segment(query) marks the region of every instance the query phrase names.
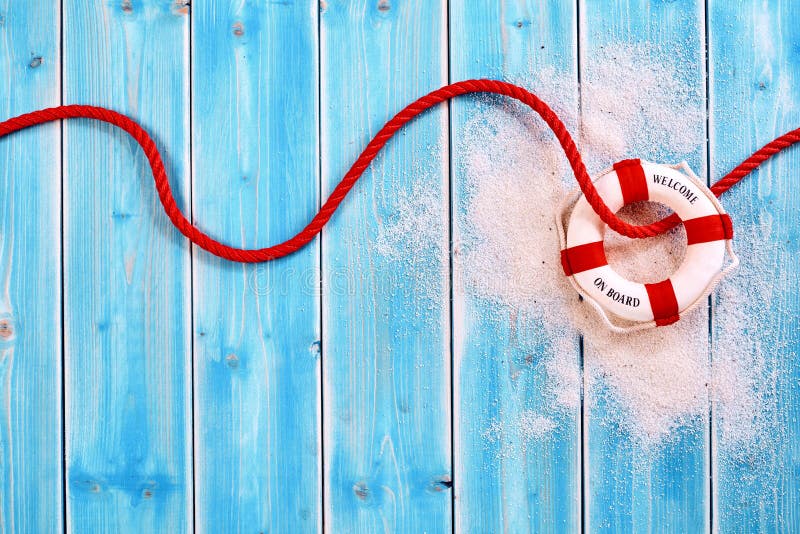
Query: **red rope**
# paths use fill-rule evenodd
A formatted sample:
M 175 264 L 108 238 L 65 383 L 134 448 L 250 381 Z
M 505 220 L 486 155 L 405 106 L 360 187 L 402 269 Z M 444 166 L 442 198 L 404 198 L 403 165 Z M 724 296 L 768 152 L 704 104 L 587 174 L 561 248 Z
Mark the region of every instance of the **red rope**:
M 578 184 L 592 207 L 609 227 L 619 233 L 632 238 L 641 238 L 655 236 L 679 224 L 681 220 L 674 214 L 653 224 L 641 226 L 628 224 L 617 217 L 601 199 L 590 178 L 573 139 L 562 122 L 547 104 L 525 89 L 502 81 L 480 79 L 458 82 L 433 91 L 410 104 L 388 121 L 369 143 L 311 221 L 295 236 L 282 243 L 262 249 L 240 249 L 223 244 L 207 235 L 190 222 L 176 205 L 161 156 L 154 142 L 145 130 L 129 117 L 108 109 L 92 106 L 70 105 L 40 110 L 13 118 L 0 123 L 0 137 L 28 127 L 57 120 L 75 118 L 90 118 L 120 127 L 138 142 L 148 159 L 160 200 L 168 217 L 178 230 L 194 243 L 213 254 L 232 261 L 253 263 L 272 260 L 295 252 L 311 241 L 328 221 L 370 163 L 393 135 L 404 125 L 429 108 L 460 95 L 483 92 L 497 94 L 513 98 L 527 105 L 540 115 L 556 136 L 569 162 Z M 800 140 L 800 128 L 783 135 L 764 146 L 710 188 L 718 197 L 770 157 Z

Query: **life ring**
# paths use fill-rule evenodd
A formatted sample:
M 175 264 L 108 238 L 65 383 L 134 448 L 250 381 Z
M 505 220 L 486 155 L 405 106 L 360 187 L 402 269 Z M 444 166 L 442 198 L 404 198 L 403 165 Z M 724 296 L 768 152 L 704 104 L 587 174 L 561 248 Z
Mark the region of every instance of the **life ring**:
M 564 207 L 558 217 L 562 245 L 561 258 L 563 269 L 578 292 L 598 309 L 609 324 L 617 330 L 626 330 L 668 325 L 677 321 L 682 315 L 703 301 L 723 276 L 739 263 L 730 245 L 733 235 L 732 222 L 714 195 L 694 174 L 686 163 L 675 165 L 656 164 L 635 159 L 620 162 L 593 181 L 599 194 L 613 212 L 636 201 L 654 201 L 665 205 L 678 214 L 686 230 L 687 246 L 684 261 L 670 277 L 657 283 L 643 284 L 623 278 L 607 262 L 603 242 L 606 226 L 582 194 L 574 203 L 565 232 L 563 225 L 568 206 Z M 626 322 L 622 327 L 608 315 Z M 731 260 L 726 267 L 726 250 Z

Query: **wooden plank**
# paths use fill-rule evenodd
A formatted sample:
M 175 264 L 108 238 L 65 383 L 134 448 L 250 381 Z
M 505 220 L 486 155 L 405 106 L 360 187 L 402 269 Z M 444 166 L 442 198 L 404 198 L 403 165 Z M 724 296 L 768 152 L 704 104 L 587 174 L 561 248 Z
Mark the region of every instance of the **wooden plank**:
M 71 121 L 64 125 L 64 246 L 67 527 L 72 532 L 157 531 L 181 532 L 192 530 L 190 275 L 189 247 L 161 211 L 147 162 L 137 145 L 123 131 L 88 121 Z M 100 3 L 82 0 L 64 0 L 64 101 L 108 106 L 137 118 L 155 137 L 166 156 L 167 170 L 182 206 L 189 206 L 188 67 L 188 10 L 180 3 L 151 0 Z
M 0 140 L 0 288 L 0 457 L 0 532 L 58 532 L 63 529 L 61 375 L 61 167 L 60 126 L 47 125 Z M 3 119 L 43 107 L 58 105 L 60 101 L 60 9 L 39 2 L 26 5 L 7 1 L 0 3 L 0 97 Z
M 476 188 L 464 167 L 486 146 L 468 146 L 477 116 L 505 117 L 512 129 L 531 129 L 530 136 L 549 135 L 545 125 L 530 115 L 531 125 L 513 119 L 503 101 L 492 101 L 488 108 L 472 97 L 452 102 L 452 139 L 454 258 L 454 348 L 455 524 L 457 532 L 576 532 L 581 526 L 581 465 L 579 401 L 579 380 L 574 391 L 562 394 L 576 398 L 576 407 L 563 412 L 549 409 L 553 403 L 544 362 L 563 350 L 565 360 L 574 362 L 576 377 L 579 363 L 579 336 L 567 326 L 562 342 L 553 339 L 553 333 L 535 312 L 518 310 L 513 302 L 470 290 L 470 272 L 482 268 L 464 257 L 463 242 L 473 239 L 470 220 L 477 216 L 470 200 Z M 551 0 L 537 4 L 520 1 L 479 3 L 455 0 L 450 5 L 451 80 L 483 77 L 505 79 L 520 83 L 549 100 L 557 96 L 571 131 L 575 132 L 577 109 L 577 16 L 575 3 Z M 533 412 L 554 422 L 558 430 L 534 436 L 523 427 Z M 538 209 L 534 200 L 530 219 L 551 221 L 556 205 L 545 203 Z M 557 258 L 558 238 L 553 227 L 551 243 L 541 243 Z M 527 120 L 531 110 L 519 108 L 520 116 Z M 531 180 L 548 180 L 549 176 L 532 175 Z M 555 157 L 562 157 L 553 145 Z M 566 285 L 551 290 L 567 290 Z
M 287 258 L 259 266 L 230 263 L 195 249 L 194 284 L 196 511 L 198 530 L 212 532 L 312 532 L 321 529 L 321 451 L 319 263 L 318 242 Z M 307 2 L 238 2 L 226 7 L 209 0 L 193 2 L 193 169 L 194 213 L 199 225 L 226 243 L 252 248 L 284 241 L 304 226 L 317 209 L 319 192 L 318 127 L 318 5 Z
M 797 260 L 800 244 L 800 230 L 797 225 L 800 202 L 796 179 L 800 170 L 800 151 L 796 146 L 770 160 L 720 199 L 733 218 L 737 236 L 733 242 L 742 263 L 738 271 L 717 294 L 712 328 L 715 365 L 731 364 L 731 353 L 741 351 L 743 368 L 735 394 L 740 399 L 754 399 L 754 406 L 714 407 L 714 528 L 720 532 L 800 532 L 800 418 L 800 326 L 798 322 L 800 269 Z M 800 26 L 800 3 L 774 0 L 735 2 L 709 1 L 711 117 L 710 129 L 712 178 L 718 179 L 765 143 L 788 131 L 800 127 Z M 731 352 L 731 343 L 739 346 Z
M 619 409 L 605 394 L 603 381 L 585 382 L 585 432 L 586 528 L 592 531 L 617 531 L 700 532 L 708 529 L 710 520 L 707 419 L 669 431 L 670 435 L 661 446 L 642 445 L 631 432 L 620 428 Z M 581 29 L 580 42 L 582 77 L 598 62 L 611 60 L 608 50 L 646 45 L 646 49 L 632 48 L 635 54 L 646 54 L 642 59 L 645 63 L 663 64 L 677 58 L 676 75 L 685 86 L 699 89 L 693 101 L 695 112 L 686 116 L 686 132 L 705 131 L 704 3 L 699 0 L 679 0 L 671 2 L 583 0 L 581 4 Z M 687 154 L 674 148 L 678 140 L 665 138 L 663 144 L 650 142 L 641 147 L 645 152 L 627 155 L 649 159 L 662 158 L 666 164 L 685 159 L 700 177 L 706 175 L 706 152 L 701 135 L 696 149 Z M 684 319 L 696 325 L 691 336 L 707 337 L 706 319 L 695 314 L 706 314 L 698 309 L 693 317 Z M 584 360 L 603 358 L 591 341 L 586 339 Z M 652 330 L 648 335 L 656 342 L 660 333 Z M 637 139 L 629 139 L 631 147 L 642 143 Z
M 450 392 L 447 113 L 444 106 L 418 118 L 394 139 L 365 174 L 325 232 L 323 240 L 323 378 L 325 529 L 331 532 L 442 532 L 451 530 Z M 321 14 L 322 190 L 329 193 L 365 145 L 389 117 L 412 100 L 447 82 L 446 2 L 361 1 L 324 3 Z

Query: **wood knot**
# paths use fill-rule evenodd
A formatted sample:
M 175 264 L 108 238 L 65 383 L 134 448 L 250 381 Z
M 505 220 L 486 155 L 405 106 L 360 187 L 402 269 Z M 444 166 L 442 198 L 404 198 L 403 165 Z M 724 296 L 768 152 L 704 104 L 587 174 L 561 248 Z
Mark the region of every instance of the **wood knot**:
M 7 319 L 0 319 L 0 339 L 4 340 L 8 340 L 14 337 L 14 333 L 13 324 Z
M 190 0 L 175 0 L 173 8 L 173 12 L 178 15 L 188 15 L 190 8 L 191 4 Z
M 432 490 L 436 492 L 442 492 L 451 489 L 453 485 L 452 480 L 450 476 L 446 474 L 436 478 L 432 481 L 431 486 Z
M 43 64 L 43 57 L 41 56 L 35 56 L 30 60 L 29 64 L 29 68 L 37 68 Z
M 237 37 L 240 37 L 244 35 L 244 27 L 242 23 L 240 22 L 236 22 L 233 26 L 233 35 Z
M 369 496 L 369 490 L 365 482 L 358 482 L 353 485 L 353 491 L 356 496 L 361 500 L 366 501 Z

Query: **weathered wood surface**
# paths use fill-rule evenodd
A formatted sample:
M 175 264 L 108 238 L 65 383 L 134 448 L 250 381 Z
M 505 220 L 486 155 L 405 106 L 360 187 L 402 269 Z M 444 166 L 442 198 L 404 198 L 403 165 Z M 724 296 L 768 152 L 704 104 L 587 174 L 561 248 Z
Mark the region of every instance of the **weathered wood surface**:
M 800 353 L 795 180 L 800 150 L 785 152 L 724 197 L 739 233 L 743 266 L 731 283 L 743 288 L 753 281 L 751 339 L 763 397 L 777 415 L 759 453 L 743 456 L 728 444 L 716 406 L 656 455 L 642 455 L 605 409 L 607 400 L 593 382 L 575 386 L 580 407 L 553 415 L 559 431 L 543 440 L 506 431 L 488 441 L 487 429 L 512 423 L 549 401 L 541 360 L 553 350 L 543 325 L 464 290 L 459 244 L 468 224 L 464 141 L 479 110 L 501 103 L 466 97 L 417 119 L 380 154 L 322 236 L 293 257 L 260 266 L 233 265 L 188 245 L 162 214 L 143 154 L 124 133 L 85 120 L 45 126 L 0 140 L 0 505 L 2 532 L 284 532 L 520 532 L 525 531 L 800 532 Z M 204 230 L 228 243 L 253 248 L 284 240 L 303 227 L 377 128 L 407 102 L 451 80 L 489 76 L 535 86 L 548 76 L 558 77 L 571 131 L 579 131 L 582 77 L 609 45 L 643 45 L 664 56 L 680 50 L 682 81 L 697 89 L 697 114 L 688 128 L 709 134 L 687 158 L 700 175 L 715 180 L 758 146 L 799 123 L 800 6 L 780 0 L 560 1 L 390 1 L 264 2 L 43 0 L 25 4 L 0 0 L 0 97 L 4 117 L 64 102 L 108 105 L 141 121 L 161 146 L 179 202 Z M 709 336 L 709 359 L 722 358 L 731 298 L 718 292 L 697 336 Z M 595 349 L 568 330 L 559 346 L 579 366 Z M 396 238 L 398 228 L 412 232 L 411 245 Z
M 755 388 L 771 408 L 768 421 L 753 419 L 754 427 L 770 429 L 756 437 L 756 447 L 745 455 L 735 443 L 726 443 L 722 417 L 715 409 L 712 503 L 716 532 L 800 532 L 800 314 L 800 266 L 797 260 L 800 244 L 798 177 L 800 170 L 800 150 L 794 148 L 766 163 L 726 196 L 725 201 L 741 239 L 735 241 L 743 265 L 730 283 L 745 293 L 746 303 L 729 301 L 722 291 L 715 296 L 712 336 L 723 343 L 711 356 L 724 357 L 718 351 L 725 350 L 726 320 L 731 314 L 744 312 L 748 318 L 748 351 L 753 355 L 751 363 L 758 369 Z M 800 3 L 775 0 L 736 2 L 709 1 L 710 57 L 710 138 L 712 179 L 717 179 L 757 148 L 800 124 Z
M 694 421 L 675 430 L 674 435 L 663 448 L 654 454 L 643 450 L 630 433 L 620 428 L 619 413 L 599 383 L 587 383 L 585 394 L 584 475 L 586 483 L 585 504 L 587 530 L 594 532 L 704 532 L 710 527 L 709 486 L 709 441 L 707 420 Z M 676 74 L 682 83 L 698 88 L 697 96 L 691 103 L 697 112 L 687 117 L 686 129 L 693 132 L 705 130 L 705 46 L 704 3 L 699 0 L 680 0 L 671 2 L 586 0 L 581 3 L 580 49 L 582 70 L 604 57 L 604 47 L 611 46 L 618 49 L 627 42 L 632 48 L 646 42 L 655 55 L 651 61 L 667 63 L 673 54 L 681 59 Z M 691 154 L 677 153 L 669 148 L 675 140 L 669 140 L 667 145 L 647 147 L 657 154 L 639 153 L 630 156 L 671 163 L 685 159 L 700 177 L 706 176 L 706 146 L 700 143 Z M 692 334 L 702 339 L 708 336 L 707 321 L 695 317 Z M 598 358 L 590 340 L 585 344 L 586 358 Z M 707 313 L 701 308 L 694 315 Z
M 553 350 L 547 330 L 535 316 L 529 317 L 507 306 L 471 293 L 456 248 L 453 274 L 455 290 L 453 300 L 455 471 L 455 523 L 459 532 L 573 532 L 581 527 L 581 478 L 580 411 L 554 415 L 560 430 L 553 436 L 531 437 L 523 435 L 519 424 L 531 409 L 540 409 L 552 401 L 548 397 L 543 362 L 545 355 Z M 505 78 L 526 85 L 534 79 L 564 78 L 572 96 L 563 95 L 564 100 L 574 102 L 568 109 L 575 118 L 578 104 L 577 67 L 577 6 L 567 2 L 551 1 L 536 5 L 526 2 L 474 2 L 459 0 L 451 2 L 451 78 L 455 80 L 471 78 Z M 470 122 L 479 108 L 473 96 L 452 103 L 453 230 L 455 247 L 460 246 L 471 216 L 468 199 L 470 194 L 464 167 L 470 151 L 463 139 L 476 124 Z M 560 346 L 572 354 L 577 366 L 580 355 L 578 333 L 573 334 L 574 341 Z M 496 439 L 487 440 L 486 432 L 499 425 L 504 429 Z M 558 238 L 554 228 L 550 245 L 556 255 Z M 568 126 L 575 132 L 575 121 Z M 549 179 L 533 175 L 530 179 Z M 545 127 L 538 121 L 534 127 Z
M 61 259 L 61 165 L 60 126 L 51 124 L 0 141 L 0 273 L 0 456 L 0 532 L 60 532 L 63 528 L 62 370 Z M 13 2 L 0 2 L 0 107 L 4 118 L 61 102 L 60 10 L 43 3 L 31 6 Z
M 328 532 L 446 532 L 451 530 L 450 351 L 448 219 L 448 148 L 446 108 L 439 108 L 414 121 L 373 163 L 324 234 L 322 253 L 323 386 L 325 525 Z M 369 139 L 391 115 L 414 98 L 447 81 L 447 14 L 445 1 L 399 2 L 361 0 L 353 2 L 326 2 L 321 11 L 321 159 L 323 196 L 330 192 Z M 393 225 L 409 224 L 403 211 L 421 200 L 434 208 L 423 223 L 439 229 L 431 241 L 410 252 L 404 241 L 391 238 Z
M 149 166 L 138 145 L 123 132 L 107 125 L 77 119 L 63 125 L 64 360 L 65 394 L 66 527 L 71 532 L 134 531 L 192 531 L 191 285 L 189 245 L 177 236 L 163 213 L 153 188 Z M 181 206 L 189 207 L 189 20 L 186 10 L 175 4 L 156 1 L 99 3 L 85 0 L 65 0 L 64 4 L 63 75 L 64 102 L 104 105 L 137 118 L 155 136 L 166 155 L 166 165 Z
M 233 264 L 195 248 L 194 252 L 195 472 L 197 529 L 203 532 L 313 532 L 321 527 L 319 246 L 317 241 L 294 256 L 263 265 Z M 192 129 L 194 214 L 198 224 L 225 242 L 250 249 L 285 240 L 301 228 L 317 209 L 319 185 L 317 99 L 317 9 L 301 2 L 238 2 L 224 8 L 220 3 L 210 1 L 193 3 Z

